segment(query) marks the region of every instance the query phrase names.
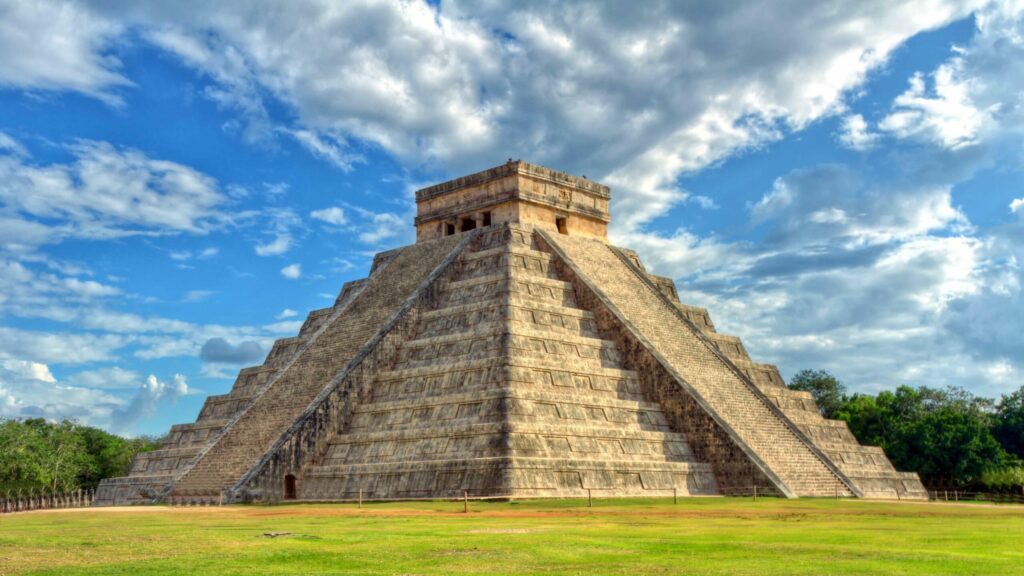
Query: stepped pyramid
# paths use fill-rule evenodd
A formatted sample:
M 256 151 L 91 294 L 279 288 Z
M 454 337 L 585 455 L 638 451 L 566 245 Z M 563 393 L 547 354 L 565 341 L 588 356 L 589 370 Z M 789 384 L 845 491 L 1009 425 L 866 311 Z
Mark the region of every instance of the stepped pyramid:
M 607 243 L 609 188 L 593 182 L 516 160 L 508 164 L 417 191 L 416 244 L 376 255 L 368 278 L 346 284 L 332 307 L 311 312 L 296 338 L 278 340 L 262 366 L 242 369 L 230 393 L 208 398 L 195 423 L 173 426 L 161 449 L 137 456 L 128 477 L 104 480 L 96 500 L 104 504 L 164 501 L 175 503 L 300 500 L 387 499 L 475 496 L 519 498 L 600 495 L 741 495 L 756 490 L 786 496 L 926 498 L 917 474 L 897 472 L 880 448 L 860 446 L 843 422 L 823 419 L 809 393 L 787 390 L 775 366 L 752 362 L 738 338 L 717 333 L 706 309 L 680 303 L 672 280 L 648 274 L 635 253 Z

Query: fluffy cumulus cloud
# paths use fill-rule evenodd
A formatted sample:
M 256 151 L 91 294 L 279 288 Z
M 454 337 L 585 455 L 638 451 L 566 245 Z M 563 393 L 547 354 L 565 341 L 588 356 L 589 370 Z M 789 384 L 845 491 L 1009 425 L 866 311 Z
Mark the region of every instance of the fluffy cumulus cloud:
M 23 418 L 72 419 L 88 425 L 102 426 L 123 433 L 132 433 L 139 419 L 152 414 L 161 406 L 173 402 L 190 393 L 186 378 L 178 373 L 170 382 L 162 381 L 152 374 L 142 382 L 138 374 L 117 367 L 79 372 L 66 382 L 59 382 L 52 374 L 47 364 L 21 360 L 5 360 L 0 363 L 0 417 Z M 136 390 L 130 397 L 114 393 L 115 389 Z
M 47 364 L 28 360 L 5 360 L 0 363 L 0 417 L 14 418 L 29 417 L 39 417 L 51 419 L 75 419 L 91 424 L 108 425 L 110 414 L 124 402 L 121 398 L 106 392 L 85 387 L 64 385 L 55 379 Z
M 866 121 L 862 115 L 858 114 L 851 114 L 844 117 L 839 135 L 840 142 L 845 146 L 854 150 L 863 151 L 871 149 L 876 143 L 879 137 L 878 134 L 870 132 Z
M 123 433 L 131 431 L 135 423 L 141 418 L 153 415 L 162 403 L 173 403 L 190 392 L 186 377 L 180 374 L 175 374 L 172 380 L 168 382 L 159 380 L 155 375 L 149 375 L 144 383 L 138 388 L 137 392 L 130 402 L 113 410 L 110 415 L 110 426 L 112 430 Z
M 227 201 L 211 177 L 178 163 L 151 158 L 140 151 L 115 147 L 107 142 L 79 141 L 66 146 L 74 161 L 67 163 L 38 163 L 10 148 L 0 148 L 0 247 L 21 253 L 43 244 L 73 238 L 100 240 L 135 235 L 154 235 L 179 233 L 204 234 L 222 218 L 218 208 Z
M 285 278 L 294 280 L 300 278 L 302 273 L 301 265 L 296 263 L 297 264 L 291 264 L 281 269 L 280 274 Z
M 336 226 L 343 226 L 348 223 L 348 219 L 344 210 L 340 207 L 334 206 L 318 210 L 315 210 L 310 213 L 310 216 L 315 219 Z
M 831 369 L 862 389 L 875 390 L 902 383 L 965 384 L 989 393 L 1006 389 L 983 389 L 977 363 L 970 360 L 971 351 L 945 326 L 962 302 L 973 301 L 984 293 L 987 282 L 985 260 L 989 248 L 984 240 L 956 233 L 964 224 L 963 216 L 952 205 L 948 190 L 877 191 L 837 166 L 823 166 L 816 175 L 800 170 L 777 181 L 761 202 L 751 207 L 752 220 L 765 228 L 765 243 L 718 246 L 721 260 L 684 272 L 668 263 L 657 263 L 656 270 L 683 277 L 682 299 L 709 307 L 720 331 L 742 335 L 750 351 L 761 359 L 778 363 L 791 372 L 806 366 Z
M 122 25 L 114 20 L 98 16 L 83 6 L 68 2 L 22 2 L 13 0 L 0 2 L 0 85 L 37 91 L 72 90 L 95 97 L 112 104 L 121 103 L 117 90 L 132 83 L 120 73 L 120 62 L 110 51 L 112 43 L 123 30 Z

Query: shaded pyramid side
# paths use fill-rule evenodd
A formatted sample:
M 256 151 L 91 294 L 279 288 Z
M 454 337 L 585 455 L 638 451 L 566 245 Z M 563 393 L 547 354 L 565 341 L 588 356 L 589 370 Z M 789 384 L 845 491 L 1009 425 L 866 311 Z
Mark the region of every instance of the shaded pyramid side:
M 786 386 L 776 365 L 753 362 L 739 337 L 717 333 L 707 309 L 683 304 L 679 299 L 671 279 L 650 276 L 653 282 L 705 336 L 710 342 L 738 368 L 811 439 L 814 444 L 858 487 L 865 497 L 908 499 L 927 499 L 928 495 L 916 472 L 898 472 L 880 447 L 861 445 L 853 435 L 844 421 L 823 418 L 812 395 L 808 392 L 792 390 Z
M 223 433 L 208 447 L 200 453 L 167 494 L 170 499 L 218 499 L 261 457 L 360 351 L 396 313 L 431 273 L 461 248 L 460 238 L 452 237 L 410 246 L 394 252 L 390 259 L 370 276 L 363 289 L 338 313 L 328 319 L 319 330 L 274 377 L 264 390 L 248 408 L 227 425 Z
M 571 272 L 579 293 L 589 295 L 601 323 L 621 340 L 622 348 L 630 351 L 634 366 L 644 366 L 641 372 L 658 392 L 662 405 L 676 405 L 677 425 L 693 434 L 702 417 L 709 417 L 734 445 L 740 448 L 763 476 L 782 494 L 790 497 L 808 496 L 863 495 L 850 479 L 741 371 L 731 363 L 705 335 L 690 322 L 629 255 L 601 241 L 538 231 L 544 240 Z M 719 467 L 715 468 L 718 482 L 726 493 L 750 490 L 751 475 L 748 470 Z M 701 459 L 711 462 L 721 459 L 717 454 L 697 454 Z M 714 444 L 709 440 L 700 444 L 707 446 Z
M 659 405 L 645 396 L 636 373 L 622 368 L 616 344 L 597 335 L 593 314 L 577 307 L 572 286 L 558 277 L 550 255 L 536 250 L 531 231 L 513 226 L 498 226 L 483 233 L 438 287 L 435 297 L 425 304 L 390 366 L 370 376 L 362 392 L 355 396 L 344 426 L 306 466 L 276 472 L 295 477 L 295 497 L 308 501 L 353 498 L 406 498 L 458 496 L 579 496 L 589 489 L 619 495 L 717 494 L 711 466 L 697 462 L 684 436 L 671 430 Z
M 280 370 L 334 313 L 340 313 L 365 284 L 366 278 L 345 283 L 332 307 L 311 311 L 296 337 L 277 339 L 262 365 L 241 369 L 229 392 L 225 394 L 208 396 L 195 422 L 173 425 L 157 450 L 138 454 L 133 461 L 127 477 L 103 479 L 97 491 L 96 505 L 115 505 L 151 502 L 185 471 L 198 455 L 217 440 L 229 422 L 247 409 L 252 402 L 262 393 Z M 386 253 L 375 259 L 371 274 L 385 262 L 390 255 Z

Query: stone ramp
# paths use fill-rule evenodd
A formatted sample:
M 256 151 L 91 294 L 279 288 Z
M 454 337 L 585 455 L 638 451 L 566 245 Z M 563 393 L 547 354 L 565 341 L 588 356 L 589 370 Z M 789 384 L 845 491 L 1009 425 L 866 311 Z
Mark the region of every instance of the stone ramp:
M 332 380 L 370 339 L 386 324 L 415 289 L 454 250 L 460 238 L 452 237 L 413 245 L 389 255 L 389 259 L 372 274 L 361 291 L 336 315 L 325 321 L 324 325 L 281 371 L 247 410 L 231 422 L 215 443 L 207 448 L 173 486 L 167 496 L 173 500 L 219 500 L 221 494 L 251 468 Z
M 789 497 L 808 496 L 861 495 L 849 481 L 769 399 L 719 352 L 715 344 L 705 338 L 701 333 L 647 276 L 642 270 L 628 263 L 629 256 L 601 241 L 538 231 L 586 286 L 590 287 L 624 326 L 631 329 L 640 341 L 660 362 L 677 381 L 732 438 L 781 493 Z

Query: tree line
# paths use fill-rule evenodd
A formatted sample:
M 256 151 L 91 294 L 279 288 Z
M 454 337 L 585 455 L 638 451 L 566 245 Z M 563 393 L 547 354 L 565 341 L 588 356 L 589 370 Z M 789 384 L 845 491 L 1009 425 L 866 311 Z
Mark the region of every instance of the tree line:
M 159 448 L 159 440 L 152 437 L 124 438 L 93 427 L 83 426 L 70 421 L 54 422 L 35 418 L 20 420 L 0 420 L 0 494 L 31 491 L 37 493 L 41 491 L 62 493 L 82 489 L 95 489 L 101 479 L 127 475 L 132 461 L 137 453 Z
M 903 386 L 874 395 L 857 393 L 848 394 L 844 385 L 827 371 L 803 370 L 790 379 L 789 389 L 808 391 L 814 396 L 823 417 L 845 421 L 859 443 L 882 447 L 897 470 L 916 471 L 929 489 L 971 489 L 989 491 L 1020 491 L 1024 481 L 1024 387 L 997 400 L 976 396 L 964 389 L 953 387 L 943 389 Z

